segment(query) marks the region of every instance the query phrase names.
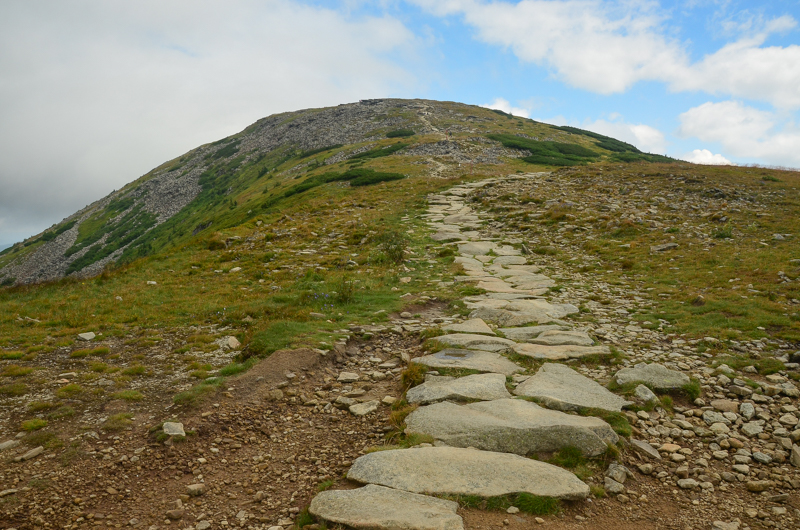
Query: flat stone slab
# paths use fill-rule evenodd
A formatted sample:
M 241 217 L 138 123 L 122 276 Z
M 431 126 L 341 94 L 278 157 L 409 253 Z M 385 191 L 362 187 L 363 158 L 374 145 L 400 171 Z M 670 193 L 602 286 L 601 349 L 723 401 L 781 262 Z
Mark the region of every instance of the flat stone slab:
M 500 265 L 523 265 L 527 263 L 527 259 L 521 256 L 499 256 L 493 260 L 493 264 Z
M 607 450 L 607 443 L 617 443 L 618 437 L 611 427 L 601 419 L 593 417 L 584 417 L 546 409 L 534 403 L 519 399 L 503 399 L 493 401 L 473 403 L 461 406 L 448 402 L 443 402 L 422 407 L 411 413 L 406 420 L 406 433 L 416 433 L 427 434 L 449 446 L 462 447 L 474 447 L 482 450 L 504 452 L 525 455 L 535 452 L 555 452 L 566 446 L 575 446 L 588 456 L 596 456 Z
M 498 245 L 497 243 L 488 241 L 475 241 L 458 245 L 458 250 L 461 255 L 487 255 L 490 251 L 499 256 L 516 256 L 520 254 L 520 251 L 512 247 L 508 246 Z M 449 217 L 444 220 L 449 223 Z M 475 218 L 476 222 L 479 219 Z
M 455 257 L 454 263 L 462 265 L 465 271 L 476 271 L 483 272 L 484 268 L 482 263 L 476 259 L 463 257 Z
M 456 232 L 437 232 L 430 236 L 432 240 L 437 241 L 461 241 L 465 239 L 460 233 Z
M 514 328 L 501 328 L 499 331 L 507 338 L 519 342 L 527 342 L 543 333 L 547 331 L 564 331 L 568 329 L 566 326 L 554 325 L 541 325 L 537 326 L 533 326 Z
M 579 331 L 548 330 L 543 332 L 537 337 L 528 341 L 533 344 L 550 345 L 562 345 L 585 346 L 590 346 L 594 345 L 594 341 L 587 333 Z
M 178 422 L 164 422 L 162 428 L 164 433 L 171 436 L 186 436 L 183 424 Z
M 490 372 L 508 375 L 518 372 L 523 371 L 523 368 L 497 353 L 478 350 L 446 349 L 433 354 L 413 359 L 412 362 L 422 364 L 434 368 L 470 369 L 485 372 Z
M 482 334 L 491 335 L 497 335 L 482 319 L 471 319 L 460 323 L 447 325 L 442 327 L 442 330 L 460 333 Z
M 459 504 L 455 502 L 398 490 L 376 485 L 368 485 L 362 488 L 351 490 L 330 490 L 319 493 L 312 501 L 308 511 L 314 516 L 324 520 L 357 529 L 372 530 L 463 530 L 463 521 L 456 513 Z
M 631 368 L 623 368 L 614 376 L 617 384 L 624 385 L 637 382 L 646 384 L 652 388 L 658 390 L 665 390 L 676 389 L 690 383 L 690 379 L 687 375 L 677 371 L 671 370 L 662 365 L 655 363 L 650 364 L 640 363 Z
M 539 399 L 548 408 L 560 410 L 576 410 L 582 407 L 597 408 L 610 411 L 619 412 L 623 407 L 633 403 L 613 393 L 593 380 L 580 374 L 569 367 L 561 364 L 545 363 L 534 376 L 529 378 L 514 389 L 514 394 L 521 396 L 533 397 Z
M 517 344 L 513 341 L 499 337 L 494 337 L 483 335 L 464 333 L 446 335 L 430 338 L 431 341 L 458 348 L 474 349 L 478 349 L 486 351 L 504 351 L 509 349 Z
M 504 327 L 512 327 L 523 326 L 530 323 L 546 324 L 556 319 L 561 319 L 568 315 L 579 312 L 578 308 L 571 304 L 553 304 L 541 299 L 523 300 L 488 300 L 471 304 L 477 309 L 470 314 L 470 318 L 481 318 L 485 321 L 489 321 Z
M 534 495 L 561 499 L 576 500 L 586 498 L 590 488 L 572 473 L 559 467 L 513 454 L 483 451 L 474 449 L 450 447 L 426 447 L 420 448 L 380 451 L 362 456 L 355 460 L 348 473 L 347 478 L 361 483 L 376 484 L 410 492 L 440 495 L 472 495 L 485 498 L 523 492 Z
M 488 401 L 512 397 L 505 387 L 506 376 L 498 373 L 488 373 L 467 376 L 459 378 L 444 376 L 427 375 L 424 383 L 408 390 L 407 395 L 407 402 L 425 404 L 448 400 L 464 401 L 469 400 L 481 400 Z
M 523 344 L 518 344 L 513 348 L 516 353 L 537 359 L 558 360 L 563 360 L 579 358 L 591 355 L 609 355 L 612 353 L 609 347 L 605 346 L 573 346 L 569 345 L 551 346 L 525 343 Z

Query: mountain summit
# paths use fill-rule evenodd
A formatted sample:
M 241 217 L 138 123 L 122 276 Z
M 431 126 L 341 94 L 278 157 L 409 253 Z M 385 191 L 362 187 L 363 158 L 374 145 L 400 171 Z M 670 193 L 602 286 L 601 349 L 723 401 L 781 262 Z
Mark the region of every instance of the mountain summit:
M 607 158 L 629 161 L 641 159 L 664 161 L 665 157 L 643 154 L 633 146 L 608 137 L 569 127 L 556 127 L 485 108 L 456 103 L 422 100 L 378 99 L 330 107 L 277 114 L 258 121 L 237 134 L 197 148 L 152 170 L 141 178 L 82 209 L 46 231 L 0 252 L 0 282 L 6 285 L 35 283 L 69 277 L 91 277 L 116 264 L 123 264 L 181 242 L 202 232 L 240 223 L 312 187 L 336 182 L 359 186 L 403 178 L 435 178 L 442 173 L 436 158 L 445 159 L 466 170 L 485 165 L 498 165 L 513 158 L 542 167 L 574 165 Z

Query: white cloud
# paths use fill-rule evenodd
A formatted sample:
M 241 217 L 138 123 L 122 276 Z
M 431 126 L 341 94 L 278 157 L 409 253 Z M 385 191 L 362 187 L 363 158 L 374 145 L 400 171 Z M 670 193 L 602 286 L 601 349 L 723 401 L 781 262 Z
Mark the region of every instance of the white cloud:
M 685 160 L 696 164 L 713 165 L 731 165 L 731 162 L 726 158 L 720 154 L 714 154 L 710 151 L 706 149 L 696 149 L 681 158 Z
M 398 65 L 398 56 L 416 53 L 416 38 L 401 22 L 388 16 L 356 17 L 288 0 L 233 0 L 226 2 L 192 0 L 119 2 L 87 1 L 72 3 L 55 0 L 47 2 L 0 2 L 0 191 L 0 216 L 14 221 L 0 231 L 0 242 L 6 242 L 13 226 L 38 231 L 162 163 L 198 145 L 237 132 L 255 120 L 276 112 L 331 105 L 364 98 L 389 96 L 417 86 L 414 75 Z
M 526 118 L 529 118 L 529 111 L 526 109 L 512 106 L 510 102 L 503 98 L 497 97 L 492 103 L 481 105 L 479 106 L 486 108 L 500 110 L 509 114 Z
M 718 142 L 728 155 L 737 158 L 753 158 L 767 161 L 771 164 L 800 167 L 800 130 L 790 121 L 783 119 L 775 113 L 756 109 L 737 101 L 727 101 L 718 103 L 708 102 L 682 113 L 679 117 L 681 124 L 677 133 L 684 137 L 693 137 L 705 142 Z
M 702 91 L 767 101 L 779 107 L 800 109 L 800 45 L 763 47 L 769 34 L 788 31 L 796 26 L 796 20 L 788 15 L 743 26 L 740 30 L 747 33 L 693 64 L 686 51 L 686 45 L 668 36 L 667 15 L 655 2 L 619 0 L 615 2 L 596 0 L 525 0 L 515 3 L 500 1 L 488 3 L 481 0 L 412 0 L 438 16 L 461 15 L 466 23 L 476 29 L 478 40 L 509 49 L 521 60 L 550 68 L 556 77 L 575 87 L 602 94 L 622 93 L 638 81 L 662 81 L 675 91 Z
M 581 127 L 588 130 L 609 136 L 630 143 L 645 152 L 660 154 L 664 154 L 666 149 L 666 141 L 663 133 L 657 129 L 647 125 L 639 124 L 633 124 L 622 121 L 608 121 L 600 119 L 593 122 L 584 123 Z

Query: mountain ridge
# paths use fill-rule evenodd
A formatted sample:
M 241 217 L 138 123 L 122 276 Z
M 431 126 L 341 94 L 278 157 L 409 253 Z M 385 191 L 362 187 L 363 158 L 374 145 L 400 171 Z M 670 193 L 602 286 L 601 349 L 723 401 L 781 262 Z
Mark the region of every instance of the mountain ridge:
M 128 262 L 151 254 L 220 224 L 219 211 L 247 206 L 249 210 L 274 208 L 289 196 L 284 193 L 306 175 L 315 180 L 327 169 L 347 176 L 348 170 L 366 163 L 365 171 L 381 169 L 380 159 L 391 156 L 404 157 L 412 165 L 441 156 L 461 165 L 496 165 L 515 157 L 544 167 L 577 164 L 608 157 L 636 160 L 648 157 L 629 144 L 591 132 L 569 127 L 557 127 L 513 116 L 500 111 L 458 103 L 424 100 L 378 99 L 329 107 L 280 113 L 258 120 L 237 134 L 198 147 L 159 166 L 138 179 L 83 208 L 50 229 L 0 252 L 0 282 L 6 285 L 38 283 L 67 277 L 84 278 L 99 274 L 108 266 Z M 403 175 L 418 176 L 407 168 Z M 240 222 L 247 214 L 236 217 Z

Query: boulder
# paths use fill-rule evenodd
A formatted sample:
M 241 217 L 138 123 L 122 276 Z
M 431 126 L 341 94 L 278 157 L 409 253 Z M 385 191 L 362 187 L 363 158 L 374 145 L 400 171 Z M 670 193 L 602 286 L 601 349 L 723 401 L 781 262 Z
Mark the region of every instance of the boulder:
M 472 495 L 485 498 L 523 492 L 539 496 L 573 500 L 582 499 L 588 496 L 589 488 L 571 472 L 553 465 L 512 454 L 453 447 L 427 447 L 420 448 L 374 452 L 360 457 L 354 462 L 347 475 L 348 479 L 363 483 L 376 484 L 411 492 L 439 495 Z
M 610 411 L 619 412 L 624 407 L 633 403 L 614 394 L 593 380 L 584 376 L 567 366 L 553 363 L 545 363 L 536 374 L 519 385 L 513 392 L 517 395 L 537 398 L 548 408 L 560 410 L 576 410 L 582 407 L 591 408 L 597 408 Z
M 633 383 L 644 383 L 656 390 L 667 390 L 676 389 L 690 383 L 690 378 L 686 375 L 680 372 L 668 369 L 662 365 L 655 363 L 650 364 L 640 363 L 631 368 L 623 368 L 614 376 L 617 384 L 622 385 Z
M 478 350 L 446 349 L 433 354 L 417 358 L 411 362 L 422 364 L 434 368 L 444 368 L 467 369 L 511 375 L 516 372 L 523 371 L 523 368 L 504 357 L 496 353 Z
M 606 443 L 617 443 L 618 436 L 606 422 L 598 418 L 577 416 L 549 410 L 527 401 L 516 399 L 502 399 L 459 406 L 449 402 L 443 402 L 419 408 L 408 416 L 406 432 L 428 434 L 450 446 L 461 447 L 474 447 L 483 450 L 505 452 L 526 455 L 532 452 L 555 452 L 566 446 L 575 446 L 589 456 L 599 455 L 607 449 Z
M 183 424 L 178 422 L 163 422 L 162 428 L 164 433 L 170 436 L 186 436 L 184 429 Z
M 455 502 L 374 485 L 368 485 L 362 488 L 351 490 L 330 490 L 319 493 L 312 501 L 308 511 L 317 518 L 359 530 L 463 530 L 462 518 L 456 514 L 459 505 Z
M 466 376 L 459 378 L 428 375 L 424 383 L 408 390 L 407 395 L 407 402 L 424 404 L 448 400 L 462 401 L 467 400 L 492 400 L 512 397 L 505 388 L 506 378 L 504 374 L 490 373 Z

